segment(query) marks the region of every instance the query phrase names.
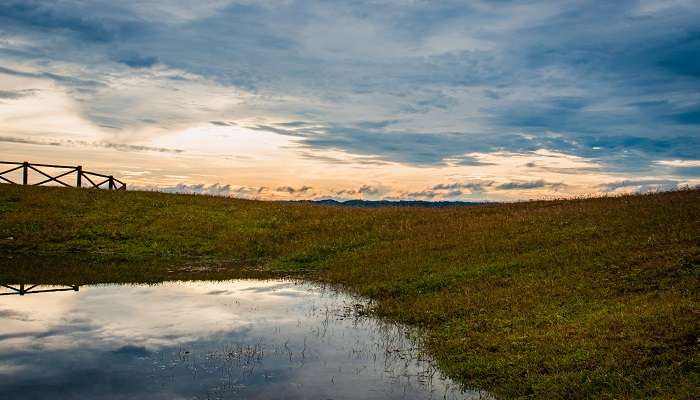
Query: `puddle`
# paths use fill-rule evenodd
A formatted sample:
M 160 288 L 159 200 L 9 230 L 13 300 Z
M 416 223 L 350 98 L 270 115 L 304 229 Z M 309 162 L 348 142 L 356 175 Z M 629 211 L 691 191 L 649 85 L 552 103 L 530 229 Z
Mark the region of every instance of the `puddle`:
M 0 288 L 0 398 L 45 399 L 91 398 L 96 399 L 208 399 L 231 398 L 264 399 L 447 399 L 481 398 L 479 393 L 461 391 L 458 385 L 443 377 L 433 365 L 419 356 L 408 329 L 357 315 L 353 311 L 360 299 L 317 286 L 286 281 L 235 280 L 219 282 L 169 282 L 153 286 L 141 285 L 55 286 L 10 285 Z

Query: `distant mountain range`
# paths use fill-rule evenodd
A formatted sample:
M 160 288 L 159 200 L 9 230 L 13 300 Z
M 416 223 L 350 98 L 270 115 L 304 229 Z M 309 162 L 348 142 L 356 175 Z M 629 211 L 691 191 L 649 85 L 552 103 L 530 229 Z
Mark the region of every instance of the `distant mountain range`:
M 485 202 L 444 201 L 431 201 L 409 200 L 400 200 L 396 201 L 388 200 L 378 200 L 374 201 L 368 200 L 350 200 L 340 201 L 332 199 L 325 199 L 321 200 L 317 200 L 303 201 L 315 204 L 371 208 L 388 207 L 415 207 L 434 208 L 457 207 L 480 206 L 495 203 Z

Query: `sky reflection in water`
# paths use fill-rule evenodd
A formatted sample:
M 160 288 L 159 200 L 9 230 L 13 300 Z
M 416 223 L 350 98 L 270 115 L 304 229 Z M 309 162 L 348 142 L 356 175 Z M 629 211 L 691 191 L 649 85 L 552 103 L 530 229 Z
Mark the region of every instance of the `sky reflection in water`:
M 354 317 L 351 308 L 362 300 L 310 285 L 284 281 L 235 280 L 223 282 L 170 282 L 155 286 L 129 285 L 82 286 L 79 291 L 0 296 L 0 398 L 116 398 L 181 399 L 234 398 L 340 399 L 345 398 L 405 398 L 414 399 L 479 397 L 471 393 L 463 393 L 428 363 L 419 359 L 405 329 L 367 318 Z

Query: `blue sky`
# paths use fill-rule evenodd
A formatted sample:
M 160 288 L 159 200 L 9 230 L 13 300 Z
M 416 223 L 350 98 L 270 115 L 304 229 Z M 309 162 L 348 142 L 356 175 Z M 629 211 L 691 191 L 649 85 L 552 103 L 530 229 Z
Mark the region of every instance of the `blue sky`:
M 214 190 L 218 193 L 266 198 L 309 197 L 354 197 L 445 199 L 513 199 L 628 190 L 656 190 L 700 183 L 700 4 L 696 1 L 273 1 L 213 1 L 195 5 L 186 1 L 0 1 L 0 109 L 0 158 L 81 159 L 124 173 L 137 186 L 181 190 Z M 364 185 L 376 190 L 359 192 Z

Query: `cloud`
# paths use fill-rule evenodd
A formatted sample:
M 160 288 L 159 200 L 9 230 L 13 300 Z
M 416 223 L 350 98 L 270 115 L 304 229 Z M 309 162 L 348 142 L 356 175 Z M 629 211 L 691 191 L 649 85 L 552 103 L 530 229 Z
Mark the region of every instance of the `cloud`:
M 363 129 L 382 129 L 395 124 L 399 123 L 401 121 L 393 119 L 395 120 L 370 121 L 363 121 L 355 123 L 356 126 Z
M 678 176 L 685 177 L 700 177 L 700 160 L 689 160 L 673 159 L 671 160 L 659 160 L 655 161 L 655 165 L 659 166 L 662 169 L 670 169 L 671 174 Z
M 514 181 L 497 184 L 492 180 L 473 180 L 470 181 L 434 184 L 430 189 L 417 192 L 408 192 L 404 194 L 410 197 L 423 198 L 432 198 L 436 197 L 449 198 L 461 197 L 467 195 L 487 195 L 494 191 L 530 190 L 535 189 L 548 189 L 558 191 L 568 186 L 562 183 L 548 182 L 544 180 L 522 181 Z
M 104 85 L 104 83 L 90 79 L 84 79 L 67 75 L 58 74 L 50 72 L 30 72 L 12 69 L 0 66 L 0 74 L 10 75 L 12 76 L 28 78 L 45 79 L 74 88 L 79 88 L 87 90 L 91 90 Z
M 473 181 L 469 182 L 458 182 L 446 184 L 437 184 L 432 187 L 432 190 L 442 191 L 445 190 L 453 190 L 466 189 L 473 193 L 478 193 L 485 192 L 486 190 L 494 185 L 494 181 Z
M 331 197 L 343 199 L 353 198 L 354 199 L 360 198 L 377 199 L 392 191 L 392 188 L 382 185 L 363 184 L 358 189 L 349 189 L 331 190 Z
M 324 199 L 347 200 L 355 199 L 374 200 L 395 200 L 462 201 L 466 199 L 482 200 L 489 199 L 506 199 L 501 192 L 544 189 L 558 191 L 570 187 L 564 183 L 537 180 L 533 181 L 514 181 L 497 184 L 492 181 L 437 184 L 423 190 L 413 191 L 398 190 L 390 186 L 365 184 L 356 189 L 337 189 L 314 191 L 308 186 L 295 187 L 289 186 L 281 186 L 273 189 L 263 186 L 255 187 L 226 184 L 181 183 L 174 185 L 143 185 L 133 184 L 129 186 L 129 190 L 146 191 L 157 191 L 169 193 L 195 194 L 250 199 L 279 198 L 275 193 L 281 193 L 304 199 Z M 649 179 L 641 180 L 623 180 L 599 184 L 596 188 L 602 192 L 614 192 L 621 189 L 631 189 L 636 192 L 642 192 L 675 190 L 683 186 L 679 180 Z M 173 178 L 188 178 L 184 176 L 169 176 Z M 144 173 L 126 173 L 137 176 Z
M 238 125 L 234 122 L 226 121 L 209 121 L 210 124 L 217 126 L 234 126 Z
M 11 137 L 0 136 L 0 142 L 12 143 L 25 144 L 37 145 L 56 146 L 61 146 L 62 144 L 61 142 L 53 141 L 44 141 L 21 138 Z
M 320 161 L 332 164 L 351 164 L 374 165 L 385 165 L 389 163 L 388 161 L 384 161 L 375 156 L 362 156 L 354 154 L 350 157 L 347 156 L 343 157 L 335 157 L 324 153 L 320 153 L 312 151 L 298 151 L 298 155 L 302 158 L 311 160 Z
M 94 142 L 90 144 L 93 146 L 114 149 L 120 151 L 145 151 L 167 153 L 174 153 L 176 154 L 185 152 L 184 150 L 150 146 L 138 145 L 124 144 L 104 142 Z
M 672 170 L 673 174 L 681 177 L 685 177 L 696 178 L 700 177 L 700 166 L 695 166 L 697 167 L 677 167 Z
M 289 186 L 280 186 L 282 187 L 277 187 L 275 190 L 279 192 L 285 192 L 291 194 L 304 194 L 311 190 L 312 188 L 313 187 L 306 186 L 302 186 L 298 188 L 296 188 Z
M 383 192 L 382 188 L 374 186 L 368 185 L 362 185 L 357 191 L 357 193 L 366 195 L 371 196 L 375 196 Z
M 410 192 L 404 192 L 401 197 L 403 198 L 405 197 L 413 199 L 427 199 L 429 200 L 434 198 L 440 195 L 440 194 L 434 191 L 430 190 L 422 190 L 424 191 Z
M 700 152 L 700 137 L 690 136 L 681 136 L 654 138 L 629 135 L 573 135 L 569 133 L 505 133 L 497 134 L 458 132 L 415 132 L 399 130 L 365 129 L 349 126 L 314 124 L 309 122 L 296 128 L 281 128 L 274 125 L 255 125 L 248 128 L 299 138 L 299 143 L 309 149 L 339 150 L 387 161 L 418 165 L 442 165 L 447 164 L 471 166 L 483 166 L 491 164 L 469 156 L 467 152 L 480 153 L 503 151 L 525 154 L 544 149 L 596 160 L 617 171 L 624 170 L 626 166 L 635 169 L 651 167 L 655 159 L 676 157 L 682 159 L 695 158 Z
M 557 183 L 547 182 L 543 180 L 537 180 L 533 181 L 526 181 L 508 182 L 497 185 L 495 188 L 499 190 L 522 190 L 544 188 L 548 188 L 554 190 L 558 190 L 562 188 L 566 187 L 566 185 L 562 183 Z
M 119 56 L 116 61 L 124 64 L 132 68 L 146 68 L 154 66 L 158 61 L 157 57 L 149 56 L 144 56 L 134 53 Z
M 2 99 L 13 100 L 34 95 L 38 91 L 35 89 L 26 89 L 22 90 L 0 90 L 0 100 Z
M 656 179 L 645 179 L 643 180 L 625 180 L 601 184 L 599 187 L 603 192 L 612 192 L 619 189 L 632 188 L 639 192 L 661 191 L 674 190 L 679 187 L 679 181 L 674 180 Z
M 28 321 L 32 321 L 31 317 L 25 313 L 13 310 L 7 309 L 0 309 L 0 316 L 4 319 L 11 320 Z
M 483 165 L 479 161 L 464 155 L 465 148 L 475 151 L 497 148 L 490 144 L 488 139 L 475 137 L 469 134 L 456 132 L 446 133 L 422 133 L 402 131 L 391 131 L 371 129 L 363 129 L 350 126 L 315 126 L 311 128 L 287 129 L 266 125 L 257 125 L 249 128 L 300 138 L 299 143 L 310 149 L 340 150 L 356 155 L 375 157 L 380 160 L 406 163 L 411 164 L 444 164 L 449 161 L 464 165 Z M 473 143 L 469 147 L 466 143 Z M 535 150 L 534 145 L 529 148 Z
M 487 166 L 469 154 L 503 152 L 527 154 L 543 149 L 594 160 L 601 168 L 578 173 L 624 172 L 626 176 L 657 176 L 658 160 L 695 160 L 700 151 L 700 33 L 697 27 L 700 11 L 694 2 L 604 1 L 574 2 L 531 1 L 526 3 L 481 1 L 408 2 L 216 1 L 192 7 L 184 2 L 117 2 L 106 0 L 49 2 L 25 0 L 0 2 L 0 23 L 3 28 L 0 75 L 13 78 L 45 80 L 70 97 L 78 116 L 100 129 L 106 143 L 123 143 L 127 134 L 146 144 L 150 136 L 205 125 L 223 126 L 244 125 L 250 129 L 289 136 L 306 159 L 342 164 L 352 155 L 362 162 L 399 163 L 414 166 Z M 538 164 L 536 173 L 562 172 Z M 18 98 L 18 92 L 4 91 L 3 99 Z M 512 191 L 539 179 L 529 181 L 512 183 Z M 698 170 L 686 167 L 678 173 L 696 174 Z M 329 156 L 330 151 L 347 153 L 348 157 Z
M 700 160 L 658 160 L 655 164 L 661 165 L 682 168 L 687 168 L 700 167 Z
M 209 185 L 200 183 L 196 184 L 187 184 L 182 183 L 170 186 L 156 185 L 130 185 L 129 190 L 144 191 L 156 191 L 168 193 L 193 194 L 232 197 L 250 199 L 255 199 L 262 193 L 267 191 L 267 187 L 258 187 L 236 186 L 225 184 L 225 185 L 217 183 Z
M 341 190 L 337 190 L 332 193 L 336 196 L 340 196 L 342 197 L 349 196 L 354 196 L 358 194 L 357 190 L 351 189 L 343 189 Z
M 140 145 L 118 143 L 114 143 L 99 141 L 92 142 L 86 141 L 65 139 L 61 140 L 36 140 L 12 137 L 0 136 L 0 142 L 49 146 L 54 146 L 73 147 L 77 146 L 96 147 L 110 149 L 127 152 L 148 152 L 171 153 L 177 154 L 185 152 L 181 149 L 177 149 Z

